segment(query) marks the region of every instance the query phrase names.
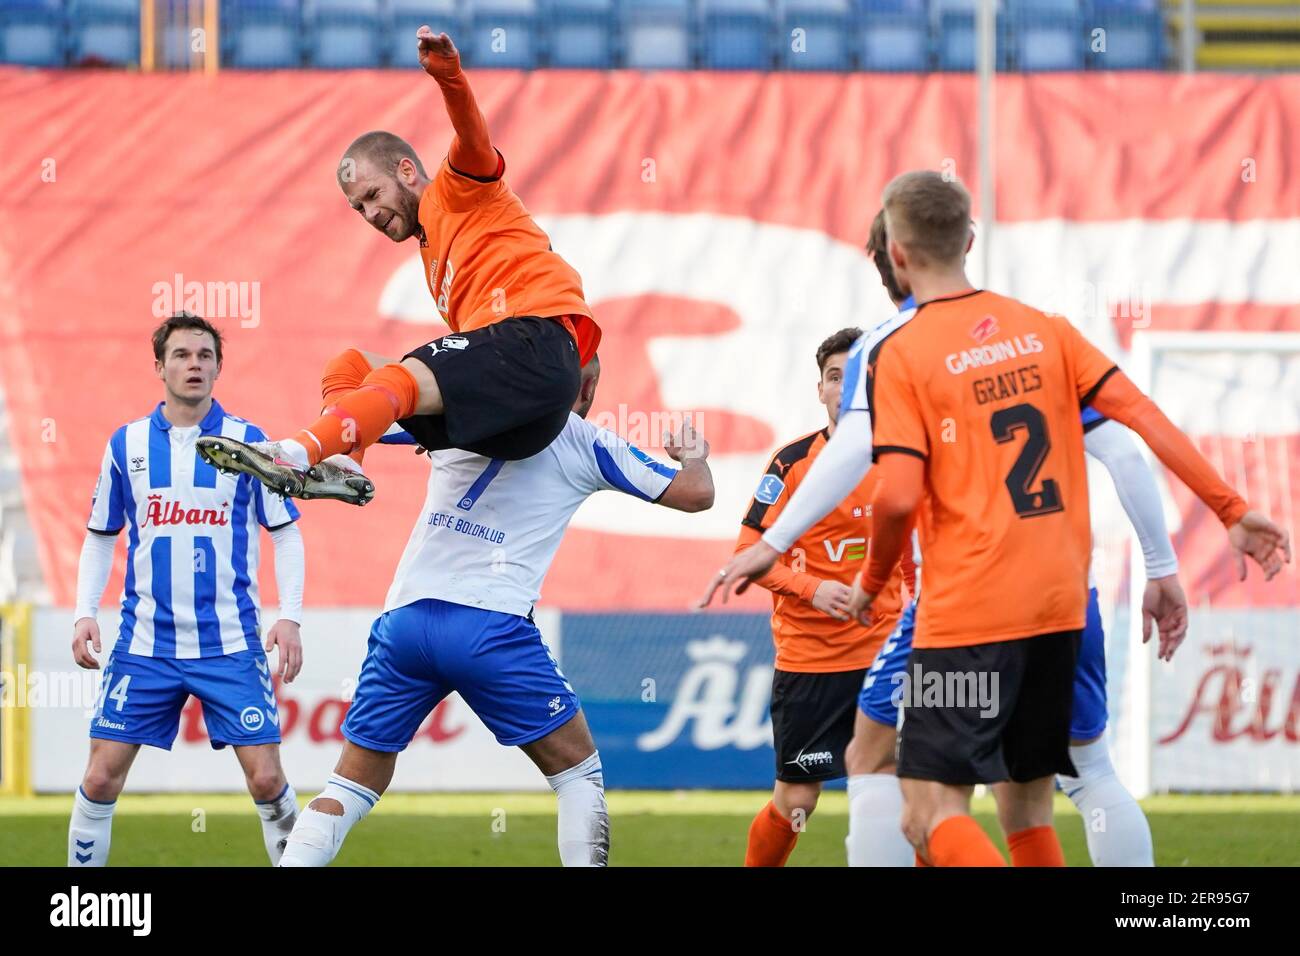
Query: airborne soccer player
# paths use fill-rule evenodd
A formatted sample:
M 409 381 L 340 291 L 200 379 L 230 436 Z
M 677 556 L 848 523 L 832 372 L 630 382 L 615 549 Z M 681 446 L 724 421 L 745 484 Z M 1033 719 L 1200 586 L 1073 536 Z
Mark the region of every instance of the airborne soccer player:
M 451 39 L 424 26 L 417 33 L 420 64 L 439 86 L 455 132 L 448 152 L 431 179 L 413 147 L 391 132 L 367 132 L 349 146 L 338 167 L 338 183 L 351 206 L 374 228 L 396 243 L 417 239 L 436 313 L 454 332 L 369 372 L 355 389 L 330 389 L 337 373 L 327 368 L 325 390 L 333 395 L 319 418 L 287 440 L 259 445 L 222 439 L 203 443 L 204 453 L 220 466 L 250 473 L 281 493 L 295 497 L 329 497 L 363 505 L 373 496 L 373 485 L 360 471 L 361 454 L 397 422 L 427 450 L 460 449 L 507 462 L 535 456 L 562 432 L 578 392 L 581 368 L 594 356 L 600 337 L 576 271 L 552 250 L 548 238 L 504 180 L 505 161 L 492 142 Z
M 578 698 L 544 644 L 532 614 L 545 575 L 574 512 L 591 494 L 608 489 L 684 512 L 711 508 L 714 494 L 706 447 L 686 425 L 666 449 L 682 466 L 675 470 L 650 458 L 613 433 L 585 422 L 597 385 L 599 365 L 596 359 L 586 365 L 575 407 L 559 437 L 533 457 L 509 462 L 452 448 L 433 452 L 426 500 L 402 556 L 381 616 L 374 622 L 355 695 L 341 731 L 347 742 L 325 790 L 307 806 L 290 838 L 281 866 L 324 866 L 334 859 L 350 829 L 366 816 L 388 787 L 399 755 L 436 704 L 457 691 L 503 746 L 518 747 L 534 762 L 557 795 L 559 856 L 565 866 L 602 866 L 608 861 L 609 831 L 601 762 Z M 363 374 L 368 357 L 354 351 L 344 364 Z
M 751 822 L 745 860 L 747 866 L 783 866 L 792 852 L 803 824 L 816 808 L 824 782 L 845 777 L 845 748 L 853 734 L 855 703 L 867 669 L 896 622 L 902 606 L 903 572 L 896 573 L 877 603 L 877 617 L 869 628 L 845 614 L 853 582 L 866 552 L 870 531 L 869 504 L 873 496 L 875 475 L 870 473 L 839 506 L 805 533 L 757 583 L 773 593 L 772 629 L 776 650 L 771 702 L 776 768 L 773 795 Z M 858 328 L 843 328 L 829 337 L 817 348 L 818 399 L 827 409 L 827 426 L 783 446 L 773 457 L 748 508 L 737 543 L 737 550 L 753 545 L 776 519 L 834 432 L 839 415 L 845 362 L 850 347 L 862 334 Z
M 151 414 L 116 429 L 105 449 L 79 566 L 72 654 L 79 667 L 97 670 L 102 644 L 95 616 L 111 571 L 117 536 L 126 529 L 127 549 L 120 630 L 104 667 L 100 696 L 90 727 L 90 758 L 75 800 L 68 838 L 68 866 L 104 866 L 108 859 L 115 804 L 141 744 L 169 751 L 178 731 L 181 710 L 191 695 L 199 699 L 213 749 L 233 747 L 261 819 L 265 847 L 274 866 L 298 815 L 296 797 L 281 768 L 273 676 L 292 682 L 302 664 L 300 621 L 305 555 L 295 507 L 246 476 L 226 477 L 195 453 L 199 436 L 223 435 L 249 441 L 263 438 L 257 426 L 225 412 L 211 395 L 222 364 L 222 339 L 217 329 L 197 316 L 181 313 L 163 322 L 152 335 L 156 368 L 165 396 Z M 262 647 L 258 595 L 259 526 L 271 532 L 281 609 Z M 271 671 L 266 651 L 279 647 L 277 671 Z

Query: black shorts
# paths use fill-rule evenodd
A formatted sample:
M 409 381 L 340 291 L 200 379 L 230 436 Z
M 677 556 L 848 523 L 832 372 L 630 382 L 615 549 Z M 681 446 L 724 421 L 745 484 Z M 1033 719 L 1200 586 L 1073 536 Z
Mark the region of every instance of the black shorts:
M 508 318 L 480 329 L 446 335 L 403 356 L 420 360 L 433 372 L 442 395 L 445 412 L 440 415 L 416 415 L 397 422 L 427 450 L 458 448 L 495 459 L 516 460 L 531 457 L 544 449 L 562 432 L 579 391 L 581 368 L 575 339 L 559 321 L 529 316 Z
M 1068 631 L 1000 642 L 948 648 L 913 648 L 902 688 L 902 724 L 899 741 L 898 776 L 958 785 L 1006 781 L 1025 782 L 1057 774 L 1076 775 L 1069 751 L 1075 665 L 1083 631 Z
M 859 693 L 865 677 L 866 668 L 851 671 L 824 673 L 802 673 L 774 670 L 771 713 L 776 761 L 776 780 L 788 782 L 805 782 L 831 780 L 845 776 L 844 752 L 852 737 Z

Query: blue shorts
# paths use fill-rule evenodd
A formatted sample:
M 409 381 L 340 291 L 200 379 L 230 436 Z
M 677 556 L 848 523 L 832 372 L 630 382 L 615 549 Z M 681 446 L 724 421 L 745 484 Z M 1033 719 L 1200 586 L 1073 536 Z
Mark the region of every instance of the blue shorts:
M 897 727 L 899 707 L 894 691 L 900 690 L 901 675 L 906 666 L 911 653 L 916 609 L 916 602 L 912 601 L 904 610 L 896 627 L 881 647 L 868 671 L 859 695 L 859 707 L 866 716 L 876 722 L 892 728 Z
M 105 668 L 100 693 L 90 728 L 90 737 L 148 745 L 169 751 L 178 732 L 181 712 L 190 694 L 199 699 L 213 749 L 281 742 L 277 709 L 268 660 L 260 648 L 255 652 L 248 650 L 222 656 L 190 659 L 147 657 L 114 650 Z
M 1081 740 L 1091 739 L 1103 734 L 1107 723 L 1106 679 L 1104 649 L 1105 641 L 1098 601 L 1097 591 L 1094 587 L 1089 593 L 1086 621 L 1074 678 L 1071 738 Z M 893 692 L 901 679 L 893 679 L 906 668 L 912 646 L 916 603 L 912 602 L 903 613 L 896 628 L 881 648 L 867 673 L 859 698 L 859 708 L 869 719 L 890 727 L 897 727 L 898 709 Z
M 432 599 L 424 599 L 384 613 L 373 624 L 356 692 L 341 731 L 346 739 L 369 750 L 402 752 L 426 717 L 449 693 L 458 692 L 503 746 L 520 746 L 544 737 L 570 720 L 580 709 L 580 702 L 531 621 L 524 617 Z
M 1105 651 L 1105 638 L 1098 601 L 1097 589 L 1090 589 L 1086 620 L 1075 671 L 1070 734 L 1072 740 L 1088 740 L 1100 736 L 1107 727 L 1107 705 Z

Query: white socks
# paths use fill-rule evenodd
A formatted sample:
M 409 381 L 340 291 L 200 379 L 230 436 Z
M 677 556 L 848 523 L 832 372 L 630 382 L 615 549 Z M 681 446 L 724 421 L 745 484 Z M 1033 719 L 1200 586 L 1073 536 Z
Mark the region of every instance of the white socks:
M 1116 776 L 1104 737 L 1089 744 L 1070 747 L 1070 756 L 1078 772 L 1078 777 L 1057 776 L 1062 788 L 1082 814 L 1088 848 L 1094 867 L 1154 867 L 1153 847 L 1149 825 L 1140 807 Z
M 351 827 L 365 817 L 380 797 L 377 793 L 336 773 L 331 775 L 325 788 L 317 797 L 335 800 L 341 804 L 344 811 L 341 816 L 326 813 L 308 808 L 301 812 L 293 829 L 278 865 L 282 867 L 324 867 L 333 860 Z
M 591 756 L 572 768 L 546 778 L 558 797 L 558 844 L 562 866 L 588 867 L 607 865 L 609 846 L 609 829 L 607 807 L 603 785 L 603 776 L 599 753 L 595 751 Z
M 110 849 L 112 817 L 115 809 L 115 802 L 100 802 L 89 799 L 79 785 L 74 798 L 74 806 L 69 829 L 67 866 L 72 867 L 102 867 L 106 865 Z
M 846 840 L 849 867 L 912 867 L 915 861 L 914 849 L 903 834 L 901 824 L 903 808 L 902 792 L 897 776 L 891 773 L 853 775 L 848 778 L 849 818 L 849 833 Z
M 278 442 L 281 456 L 303 470 L 307 470 L 309 466 L 309 460 L 306 448 L 300 443 L 292 439 L 285 439 Z
M 261 820 L 264 842 L 272 866 L 278 866 L 289 836 L 293 829 L 298 817 L 297 797 L 291 785 L 286 784 L 279 796 L 269 801 L 254 801 L 257 812 Z

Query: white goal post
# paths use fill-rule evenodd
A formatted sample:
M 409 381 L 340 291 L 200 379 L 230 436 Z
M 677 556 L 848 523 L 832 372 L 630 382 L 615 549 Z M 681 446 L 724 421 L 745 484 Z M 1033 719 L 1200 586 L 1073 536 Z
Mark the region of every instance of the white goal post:
M 1155 646 L 1141 644 L 1141 601 L 1145 574 L 1139 547 L 1129 546 L 1127 587 L 1115 586 L 1107 623 L 1114 628 L 1107 649 L 1111 673 L 1112 742 L 1121 776 L 1135 795 L 1173 791 L 1295 791 L 1300 785 L 1300 584 L 1294 562 L 1266 586 L 1228 584 L 1234 596 L 1221 607 L 1205 595 L 1225 588 L 1222 567 L 1231 567 L 1231 556 L 1217 527 L 1193 529 L 1195 544 L 1179 555 L 1183 581 L 1192 598 L 1188 636 L 1171 663 L 1154 662 Z M 1200 446 L 1231 485 L 1295 534 L 1300 460 L 1300 333 L 1136 331 L 1129 369 L 1136 383 Z M 1176 532 L 1178 520 L 1163 467 L 1146 451 L 1162 485 L 1171 532 Z M 1253 564 L 1248 573 L 1256 583 L 1262 578 Z

